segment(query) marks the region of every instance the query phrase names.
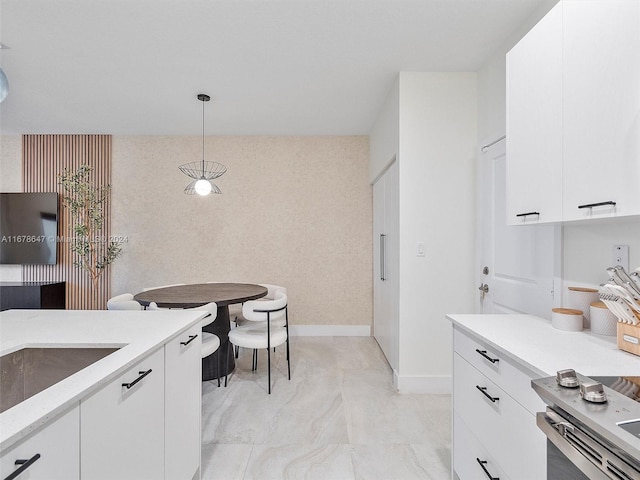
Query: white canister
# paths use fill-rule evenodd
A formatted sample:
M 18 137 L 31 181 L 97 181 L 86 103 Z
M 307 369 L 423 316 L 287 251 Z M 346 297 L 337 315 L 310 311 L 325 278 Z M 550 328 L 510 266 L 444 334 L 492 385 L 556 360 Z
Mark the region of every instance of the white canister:
M 568 331 L 581 331 L 583 328 L 583 311 L 575 309 L 563 308 L 552 308 L 552 326 L 557 329 Z
M 590 304 L 599 300 L 599 292 L 597 289 L 580 287 L 568 287 L 567 307 L 571 309 L 582 310 L 584 319 L 584 328 L 590 328 Z
M 615 336 L 617 333 L 617 317 L 608 309 L 604 303 L 600 301 L 596 301 L 590 305 L 591 319 L 591 332 L 602 335 Z

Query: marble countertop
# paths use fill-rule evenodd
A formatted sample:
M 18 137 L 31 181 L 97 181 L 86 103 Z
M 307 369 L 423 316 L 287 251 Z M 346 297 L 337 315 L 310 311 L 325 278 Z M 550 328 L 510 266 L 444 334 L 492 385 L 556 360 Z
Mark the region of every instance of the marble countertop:
M 0 450 L 4 450 L 74 405 L 80 400 L 109 382 L 145 356 L 158 348 L 184 330 L 198 323 L 206 313 L 202 311 L 102 311 L 62 310 L 10 310 L 0 313 L 0 355 L 5 355 L 24 348 L 35 347 L 43 348 L 50 347 L 66 348 L 71 347 L 120 347 L 118 350 L 0 414 Z
M 598 335 L 586 330 L 579 332 L 569 332 L 553 328 L 549 320 L 530 315 L 452 314 L 446 316 L 456 328 L 480 337 L 492 348 L 524 367 L 538 374 L 542 377 L 555 375 L 558 370 L 570 368 L 581 374 L 589 376 L 640 376 L 640 357 L 617 349 L 616 337 Z

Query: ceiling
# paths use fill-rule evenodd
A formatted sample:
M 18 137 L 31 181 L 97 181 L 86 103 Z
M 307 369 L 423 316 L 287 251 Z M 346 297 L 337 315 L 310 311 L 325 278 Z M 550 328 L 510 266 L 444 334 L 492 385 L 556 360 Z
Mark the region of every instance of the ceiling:
M 206 134 L 233 135 L 340 135 L 367 134 L 399 71 L 474 71 L 546 1 L 540 0 L 71 0 L 0 0 L 0 42 L 8 47 L 0 50 L 0 63 L 10 82 L 10 94 L 0 106 L 0 129 L 3 134 L 44 133 L 99 133 L 125 135 L 189 135 L 202 133 L 202 103 L 195 98 L 198 92 L 208 93 L 213 100 L 205 105 Z

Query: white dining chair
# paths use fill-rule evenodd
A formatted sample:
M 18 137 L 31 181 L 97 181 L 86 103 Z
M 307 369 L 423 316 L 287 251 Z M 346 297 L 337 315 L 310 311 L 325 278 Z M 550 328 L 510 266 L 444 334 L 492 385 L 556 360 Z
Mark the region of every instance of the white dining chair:
M 267 288 L 267 293 L 265 296 L 258 299 L 255 301 L 261 301 L 274 300 L 277 292 L 283 292 L 286 296 L 287 292 L 286 287 L 270 284 L 257 284 L 266 288 Z M 242 309 L 240 309 L 240 312 L 235 315 L 235 320 L 236 326 L 241 326 L 246 325 L 248 321 L 244 317 L 242 313 Z M 273 319 L 272 321 L 280 322 L 280 326 L 284 326 L 283 319 Z M 235 357 L 238 358 L 239 352 L 239 347 L 235 346 Z M 230 316 L 231 319 L 231 313 Z
M 252 371 L 257 370 L 257 350 L 266 348 L 268 359 L 268 393 L 271 394 L 271 349 L 282 344 L 286 343 L 287 350 L 286 355 L 288 371 L 288 379 L 291 379 L 287 304 L 288 300 L 286 295 L 281 291 L 277 291 L 274 300 L 256 300 L 248 301 L 243 304 L 243 316 L 249 323 L 231 330 L 229 334 L 229 341 L 235 346 L 253 349 Z
M 141 304 L 134 300 L 134 296 L 128 292 L 124 294 L 118 295 L 111 298 L 107 301 L 107 310 L 144 310 Z
M 205 358 L 214 353 L 220 348 L 220 340 L 218 336 L 212 333 L 201 330 L 202 337 L 201 358 Z M 207 304 L 197 307 L 179 310 L 202 311 L 206 311 L 210 313 L 201 320 L 201 329 L 215 321 L 217 317 L 217 305 L 214 301 Z M 152 311 L 165 310 L 170 310 L 158 306 L 156 302 L 149 302 L 148 310 Z M 225 375 L 225 388 L 227 385 L 227 375 Z M 218 386 L 220 386 L 220 379 L 218 376 Z

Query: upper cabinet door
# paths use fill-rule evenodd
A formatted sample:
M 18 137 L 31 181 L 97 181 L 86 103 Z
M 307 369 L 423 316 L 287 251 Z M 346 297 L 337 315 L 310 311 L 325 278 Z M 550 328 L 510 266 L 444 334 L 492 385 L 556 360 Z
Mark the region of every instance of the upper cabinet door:
M 564 136 L 563 171 L 564 185 L 563 220 L 572 220 L 640 214 L 640 0 L 565 0 L 563 28 L 564 75 L 563 98 Z M 580 208 L 579 206 L 615 201 L 615 207 L 609 204 Z
M 507 224 L 558 222 L 562 219 L 562 94 L 562 4 L 550 11 L 507 55 L 507 129 L 506 133 L 507 163 Z

